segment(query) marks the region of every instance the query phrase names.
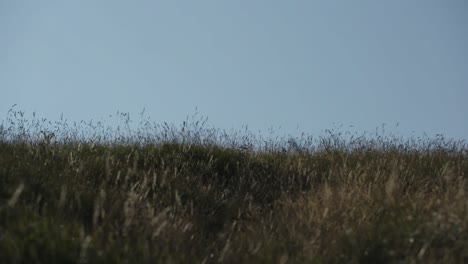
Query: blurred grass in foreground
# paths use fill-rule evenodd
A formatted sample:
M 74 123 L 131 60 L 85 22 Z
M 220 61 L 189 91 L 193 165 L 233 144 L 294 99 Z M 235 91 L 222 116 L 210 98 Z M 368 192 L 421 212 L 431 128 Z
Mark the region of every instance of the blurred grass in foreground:
M 129 114 L 119 114 L 124 120 L 124 125 L 115 129 L 93 122 L 68 125 L 66 121 L 52 122 L 42 119 L 26 120 L 23 112 L 12 110 L 0 128 L 0 258 L 3 263 L 297 263 L 342 263 L 429 262 L 452 263 L 468 262 L 468 215 L 467 206 L 468 148 L 465 142 L 437 138 L 413 139 L 378 136 L 343 137 L 339 132 L 329 131 L 324 137 L 279 138 L 266 140 L 247 131 L 226 133 L 206 126 L 206 119 L 187 121 L 180 126 L 158 125 L 144 119 L 136 130 L 129 127 Z

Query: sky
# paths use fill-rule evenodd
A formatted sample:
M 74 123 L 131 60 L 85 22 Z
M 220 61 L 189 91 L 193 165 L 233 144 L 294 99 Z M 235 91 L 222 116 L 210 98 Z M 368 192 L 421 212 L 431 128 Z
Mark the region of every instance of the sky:
M 0 1 L 0 119 L 4 119 L 12 104 L 17 109 L 55 120 L 62 114 L 71 121 L 104 119 L 117 111 L 129 113 L 136 118 L 142 110 L 155 122 L 180 123 L 196 113 L 208 117 L 208 124 L 221 129 L 239 129 L 246 125 L 254 132 L 266 133 L 271 128 L 282 134 L 297 135 L 303 132 L 312 134 L 340 126 L 346 131 L 373 131 L 385 123 L 387 129 L 404 136 L 443 134 L 447 138 L 468 139 L 468 120 L 463 113 L 468 113 L 468 18 L 468 3 L 464 0 L 400 0 L 384 1 L 362 0 L 355 1 L 321 0 L 312 1 L 242 0 L 153 1 L 93 0 L 68 1 L 58 0 Z

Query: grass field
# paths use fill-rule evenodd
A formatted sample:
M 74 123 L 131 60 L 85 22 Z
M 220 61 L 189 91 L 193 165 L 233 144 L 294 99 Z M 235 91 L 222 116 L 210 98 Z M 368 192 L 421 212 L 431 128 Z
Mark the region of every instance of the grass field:
M 446 139 L 442 137 L 405 139 L 387 136 L 343 136 L 340 132 L 329 131 L 320 137 L 280 138 L 265 140 L 246 131 L 228 133 L 206 127 L 206 120 L 185 122 L 180 126 L 156 125 L 146 120 L 136 130 L 129 127 L 129 114 L 120 114 L 127 122 L 114 130 L 92 122 L 69 126 L 65 121 L 51 122 L 44 119 L 27 120 L 22 112 L 12 110 L 0 129 L 0 259 L 2 263 L 385 263 L 462 263 L 468 261 L 468 196 L 467 192 L 468 162 L 468 148 L 465 142 Z

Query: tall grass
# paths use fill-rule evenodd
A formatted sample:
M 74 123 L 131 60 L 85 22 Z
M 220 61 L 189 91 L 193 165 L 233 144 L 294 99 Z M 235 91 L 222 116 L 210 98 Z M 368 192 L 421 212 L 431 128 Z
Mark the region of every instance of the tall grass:
M 130 114 L 117 113 L 122 123 L 116 127 L 106 126 L 101 122 L 82 122 L 71 125 L 64 119 L 54 122 L 33 116 L 28 119 L 23 112 L 12 109 L 0 127 L 0 259 L 5 263 L 301 263 L 468 262 L 468 215 L 467 206 L 468 148 L 465 142 L 442 138 L 403 138 L 381 135 L 351 135 L 329 130 L 322 136 L 267 138 L 251 133 L 246 129 L 228 132 L 208 127 L 206 118 L 189 118 L 180 125 L 158 124 L 142 117 L 136 127 L 131 123 Z

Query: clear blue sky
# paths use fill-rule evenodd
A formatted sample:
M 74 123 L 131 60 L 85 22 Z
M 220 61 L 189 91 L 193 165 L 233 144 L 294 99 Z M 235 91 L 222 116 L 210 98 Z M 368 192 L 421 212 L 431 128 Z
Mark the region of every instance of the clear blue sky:
M 459 139 L 468 139 L 468 15 L 468 2 L 464 0 L 438 0 L 278 1 L 272 0 L 212 1 L 139 1 L 95 0 L 63 1 L 12 0 L 0 2 L 0 118 L 4 118 L 11 105 L 18 104 L 17 109 L 37 113 L 50 119 L 58 119 L 61 113 L 72 120 L 102 119 L 118 110 L 136 115 L 144 108 L 152 120 L 179 124 L 198 107 L 199 114 L 209 117 L 209 124 L 222 129 L 239 128 L 246 124 L 254 131 L 281 126 L 284 134 L 315 133 L 342 124 L 345 131 L 352 124 L 357 131 L 371 131 L 385 123 L 403 135 L 439 133 Z

